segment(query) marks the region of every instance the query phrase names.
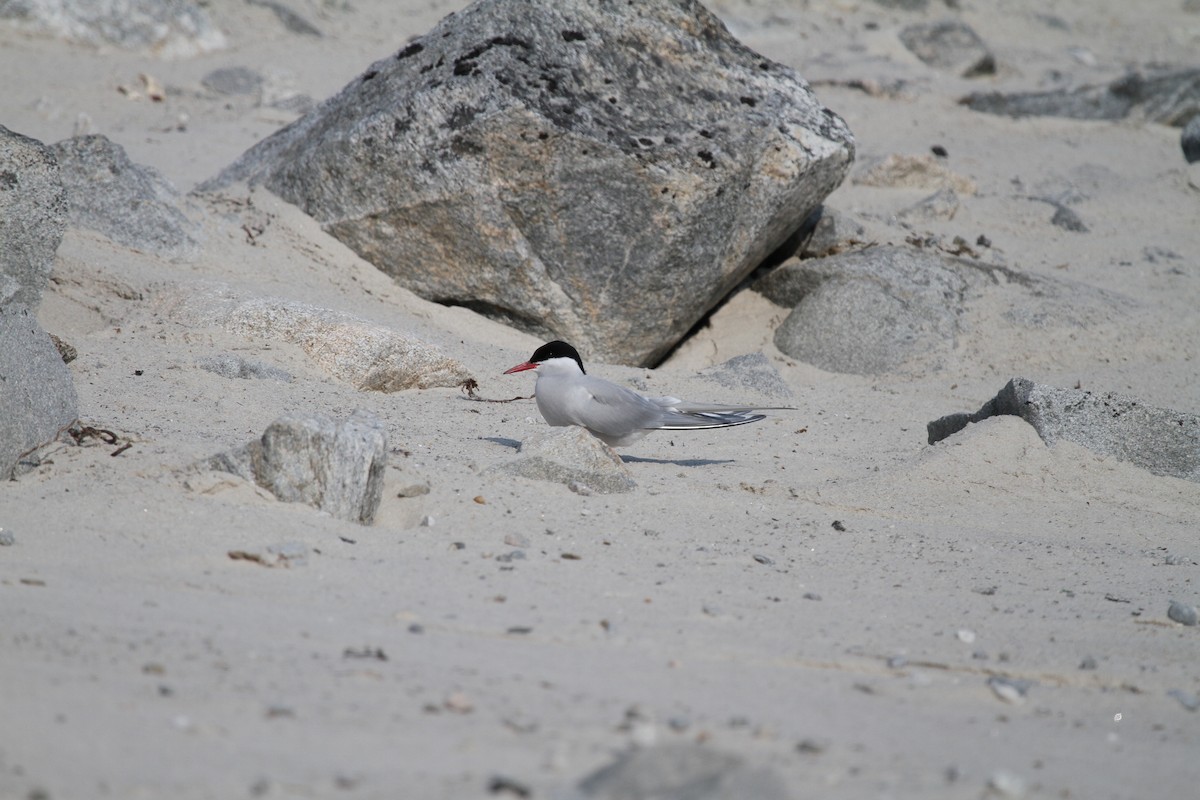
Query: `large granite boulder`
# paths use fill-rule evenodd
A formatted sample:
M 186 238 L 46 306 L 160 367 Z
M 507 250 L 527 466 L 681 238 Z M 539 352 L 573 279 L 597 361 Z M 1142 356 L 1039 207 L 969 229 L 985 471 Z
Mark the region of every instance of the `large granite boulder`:
M 66 195 L 53 154 L 42 143 L 0 127 L 0 480 L 11 476 L 25 454 L 52 439 L 78 416 L 78 401 L 70 373 L 49 335 L 39 326 L 36 314 L 65 226 Z
M 0 304 L 16 302 L 37 309 L 66 226 L 67 197 L 54 154 L 43 143 L 0 126 Z
M 842 180 L 854 157 L 853 137 L 842 119 L 819 103 L 795 72 L 744 47 L 700 3 L 675 0 L 614 4 L 481 0 L 369 69 L 312 113 L 260 143 L 201 189 L 214 189 L 243 179 L 260 184 L 301 207 L 331 233 L 411 290 L 430 300 L 468 307 L 547 339 L 565 338 L 604 362 L 654 364 L 754 267 L 783 242 Z
M 170 259 L 185 259 L 193 257 L 199 252 L 199 226 L 188 219 L 180 208 L 180 194 L 158 170 L 132 162 L 122 146 L 101 135 L 86 135 L 60 141 L 51 148 L 59 163 L 62 179 L 68 191 L 68 216 L 73 225 L 94 230 L 123 245 Z

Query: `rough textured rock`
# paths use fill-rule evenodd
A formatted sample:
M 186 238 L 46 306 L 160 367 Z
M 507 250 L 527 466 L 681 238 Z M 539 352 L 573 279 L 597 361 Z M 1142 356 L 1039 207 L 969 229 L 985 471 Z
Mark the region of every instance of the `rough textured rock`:
M 265 488 L 282 501 L 307 503 L 337 518 L 370 524 L 381 502 L 387 455 L 387 435 L 383 421 L 372 413 L 360 410 L 338 422 L 323 414 L 285 416 L 273 422 L 259 439 L 234 450 L 216 455 L 200 463 L 200 467 L 238 475 Z
M 636 486 L 631 473 L 614 451 L 582 428 L 572 427 L 552 428 L 527 437 L 519 447 L 519 457 L 514 461 L 491 468 L 496 471 L 528 478 L 565 484 L 582 484 L 592 490 L 604 493 L 617 493 L 630 491 Z
M 1150 406 L 1126 395 L 1057 388 L 1015 377 L 977 412 L 951 414 L 928 423 L 928 442 L 933 444 L 963 429 L 967 424 L 1003 414 L 1019 416 L 1032 425 L 1044 442 L 1051 446 L 1062 439 L 1139 466 L 1153 473 L 1200 482 L 1200 415 Z
M 300 206 L 332 234 L 424 298 L 470 308 L 548 339 L 562 338 L 608 362 L 652 364 L 768 254 L 840 183 L 853 158 L 853 139 L 843 120 L 821 105 L 792 70 L 746 49 L 700 4 L 678 0 L 599 4 L 577 0 L 530 4 L 511 0 L 484 0 L 447 19 L 392 57 L 380 61 L 312 113 L 255 146 L 203 190 L 249 179 Z
M 289 383 L 293 380 L 292 376 L 286 371 L 257 360 L 247 359 L 239 355 L 230 353 L 225 353 L 201 359 L 198 364 L 202 369 L 225 378 L 236 379 L 266 379 Z
M 0 306 L 11 302 L 37 309 L 66 226 L 67 199 L 54 155 L 43 143 L 0 126 Z
M 924 63 L 932 67 L 968 78 L 994 74 L 996 70 L 995 58 L 975 31 L 969 26 L 956 19 L 936 22 L 911 25 L 901 30 L 899 37 L 903 44 Z
M 187 0 L 0 0 L 0 20 L 8 20 L 27 30 L 60 37 L 73 42 L 97 46 L 111 46 L 171 58 L 192 56 L 224 48 L 226 44 L 225 37 L 211 21 L 201 5 Z
M 626 752 L 620 755 L 610 764 L 600 768 L 579 782 L 578 790 L 583 797 L 599 800 L 747 800 L 786 800 L 791 796 L 781 778 L 770 769 L 748 766 L 742 758 L 736 755 L 693 744 L 672 744 Z
M 1116 120 L 1130 116 L 1179 127 L 1200 112 L 1200 67 L 1177 70 L 1134 70 L 1104 86 L 1087 86 L 1076 89 L 1006 94 L 997 92 L 973 93 L 960 101 L 973 110 L 1015 117 L 1032 116 L 1053 116 L 1082 119 Z
M 965 324 L 964 317 L 974 301 L 993 291 L 1009 291 L 1012 296 L 997 298 L 1004 304 L 1003 319 L 1015 325 L 1035 330 L 1054 327 L 1083 328 L 1102 322 L 1125 307 L 1123 298 L 1084 285 L 1034 276 L 997 265 L 944 255 L 934 250 L 884 245 L 839 254 L 822 259 L 790 260 L 756 282 L 752 287 L 776 304 L 794 309 L 775 332 L 775 345 L 784 353 L 830 371 L 869 374 L 900 371 L 921 358 L 921 370 L 936 369 L 936 358 L 952 350 Z
M 852 181 L 856 184 L 886 188 L 918 189 L 935 190 L 950 189 L 961 195 L 975 195 L 977 188 L 973 181 L 948 169 L 934 157 L 929 155 L 913 156 L 892 154 L 876 162 L 865 165 Z
M 78 415 L 78 402 L 71 375 L 47 333 L 39 325 L 33 312 L 24 303 L 0 303 L 0 479 L 8 479 L 22 454 L 53 439 L 60 429 L 75 420 Z
M 849 215 L 826 206 L 822 210 L 812 227 L 811 234 L 805 237 L 796 254 L 804 258 L 819 258 L 845 250 L 854 245 L 867 244 L 867 232 L 862 224 Z
M 179 207 L 180 195 L 162 175 L 152 168 L 133 163 L 121 146 L 100 135 L 88 135 L 60 141 L 51 148 L 59 163 L 62 180 L 67 189 L 69 217 L 72 224 L 97 231 L 123 245 L 172 259 L 191 258 L 198 250 L 199 227 L 185 216 Z
M 1181 133 L 1181 146 L 1187 163 L 1194 163 L 1200 160 L 1200 113 L 1197 113 L 1185 124 Z
M 915 354 L 953 346 L 958 327 L 959 308 L 969 286 L 968 279 L 942 257 L 931 253 L 887 246 L 800 262 L 792 261 L 760 280 L 754 287 L 777 304 L 794 308 L 775 333 L 775 345 L 784 353 L 830 371 L 871 375 L 894 370 Z
M 193 326 L 213 326 L 250 339 L 284 341 L 299 345 L 320 369 L 363 390 L 391 392 L 414 388 L 455 387 L 472 376 L 462 364 L 444 354 L 440 349 L 421 340 L 350 315 L 293 301 L 269 297 L 244 297 L 223 286 L 210 287 L 182 287 L 162 292 L 156 299 L 158 316 Z
M 748 389 L 763 395 L 789 400 L 794 399 L 794 394 L 775 367 L 763 353 L 759 352 L 737 356 L 700 372 L 700 374 L 734 390 L 743 390 Z

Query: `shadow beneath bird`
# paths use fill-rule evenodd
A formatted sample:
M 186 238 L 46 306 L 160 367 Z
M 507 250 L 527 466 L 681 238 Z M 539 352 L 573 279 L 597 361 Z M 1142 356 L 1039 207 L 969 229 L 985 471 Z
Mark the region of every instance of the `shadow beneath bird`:
M 696 467 L 723 464 L 734 463 L 734 459 L 661 459 L 641 457 L 630 455 L 619 455 L 624 463 L 637 463 L 668 464 L 683 467 Z
M 480 437 L 481 439 L 513 449 L 518 450 L 521 445 L 520 441 L 502 437 Z

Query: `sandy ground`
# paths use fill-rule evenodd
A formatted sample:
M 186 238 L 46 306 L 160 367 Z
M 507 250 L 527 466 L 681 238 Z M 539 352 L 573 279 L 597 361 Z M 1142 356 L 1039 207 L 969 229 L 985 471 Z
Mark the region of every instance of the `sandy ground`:
M 73 346 L 82 418 L 134 445 L 60 446 L 47 464 L 0 488 L 0 525 L 16 539 L 0 555 L 0 798 L 484 797 L 494 776 L 507 776 L 539 797 L 557 797 L 626 747 L 699 740 L 780 773 L 796 797 L 1189 797 L 1200 782 L 1200 716 L 1168 692 L 1200 694 L 1199 632 L 1166 619 L 1170 599 L 1200 604 L 1200 489 L 1064 443 L 1049 449 L 1017 418 L 991 419 L 930 448 L 924 424 L 946 413 L 975 410 L 1014 374 L 1057 385 L 1126 392 L 1155 405 L 1200 412 L 1200 173 L 1181 158 L 1178 129 L 1152 124 L 1009 119 L 972 113 L 955 102 L 973 88 L 1034 89 L 1110 80 L 1133 63 L 1195 64 L 1200 18 L 1177 2 L 963 3 L 961 14 L 997 53 L 999 75 L 967 82 L 924 67 L 896 39 L 900 26 L 949 13 L 937 3 L 923 15 L 864 2 L 806 3 L 723 2 L 712 6 L 750 46 L 801 71 L 857 134 L 856 177 L 887 154 L 923 155 L 942 144 L 949 168 L 976 184 L 952 219 L 905 221 L 896 215 L 931 192 L 847 182 L 828 203 L 861 219 L 875 241 L 903 242 L 909 234 L 990 239 L 984 260 L 1113 293 L 1125 309 L 1089 329 L 1025 330 L 982 308 L 951 355 L 917 373 L 869 378 L 828 373 L 779 354 L 770 337 L 787 310 L 743 291 L 657 371 L 592 364 L 605 377 L 697 399 L 735 400 L 696 370 L 761 348 L 794 391 L 794 410 L 736 430 L 654 435 L 624 452 L 640 487 L 625 496 L 578 496 L 562 486 L 487 473 L 543 424 L 532 402 L 472 403 L 453 389 L 364 394 L 327 376 L 293 346 L 182 326 L 158 313 L 162 296 L 211 281 L 345 311 L 430 340 L 464 362 L 491 399 L 531 393 L 531 375 L 500 376 L 539 343 L 468 312 L 429 304 L 396 287 L 293 208 L 261 192 L 191 201 L 207 237 L 198 260 L 169 264 L 85 231 L 68 231 L 39 318 Z M 205 4 L 231 41 L 228 50 L 178 62 L 90 49 L 0 29 L 0 124 L 50 143 L 80 130 L 104 133 L 187 191 L 295 115 L 204 93 L 199 79 L 218 66 L 248 66 L 319 100 L 462 4 L 373 0 L 292 4 L 324 32 L 322 39 L 288 34 L 265 8 L 219 0 Z M 192 461 L 247 441 L 288 410 L 343 414 L 366 407 L 386 419 L 393 455 L 378 519 L 366 528 L 274 500 L 241 481 L 185 473 Z M 196 362 L 232 352 L 290 371 L 293 382 L 219 379 Z M 292 541 L 310 548 L 306 563 L 271 570 L 226 554 Z M 1028 196 L 1065 196 L 1091 230 L 1081 235 L 1049 224 L 1052 209 Z M 169 89 L 163 103 L 122 92 L 144 72 Z M 995 675 L 1032 684 L 1011 703 L 987 683 Z M 251 243 L 241 228 L 250 201 L 265 230 Z M 901 85 L 899 93 L 867 94 L 850 81 Z M 412 482 L 428 483 L 428 495 L 397 497 Z

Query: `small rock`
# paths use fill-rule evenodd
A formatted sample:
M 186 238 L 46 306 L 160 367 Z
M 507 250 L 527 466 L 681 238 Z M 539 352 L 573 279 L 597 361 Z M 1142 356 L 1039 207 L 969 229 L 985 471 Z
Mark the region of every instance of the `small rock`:
M 598 491 L 607 493 L 628 492 L 636 486 L 631 473 L 623 461 L 608 447 L 582 428 L 571 426 L 550 429 L 527 437 L 522 443 L 516 460 L 490 468 L 489 472 L 497 472 L 568 485 L 581 482 Z
M 12 531 L 0 528 L 0 546 L 11 546 L 15 544 L 15 537 Z
M 1025 700 L 1026 695 L 1033 682 L 1025 679 L 1016 679 L 999 676 L 992 676 L 987 680 L 987 684 L 998 697 L 1006 702 L 1016 705 L 1022 704 Z
M 1095 670 L 1098 668 L 1098 664 L 1096 660 L 1093 656 L 1089 655 L 1084 657 L 1079 666 L 1079 669 L 1084 670 Z
M 975 31 L 966 24 L 956 20 L 917 24 L 906 27 L 899 34 L 900 41 L 924 63 L 934 68 L 951 72 L 966 78 L 970 78 L 994 74 L 996 70 L 995 58 Z
M 773 559 L 768 556 L 760 554 L 753 555 L 753 559 L 757 562 L 764 565 L 772 565 L 775 563 Z
M 261 486 L 285 502 L 305 502 L 338 518 L 368 524 L 372 521 L 380 503 L 387 455 L 387 433 L 382 420 L 373 413 L 360 410 L 338 422 L 323 414 L 283 416 L 272 423 L 260 438 L 234 450 L 216 455 L 198 464 L 203 468 L 236 474 Z
M 664 744 L 653 747 L 634 749 L 621 754 L 611 763 L 602 767 L 581 780 L 577 788 L 584 797 L 596 800 L 630 800 L 654 798 L 664 800 L 717 800 L 721 798 L 752 798 L 756 800 L 784 800 L 791 796 L 782 779 L 771 769 L 751 767 L 739 756 L 694 744 Z
M 1194 163 L 1200 160 L 1200 114 L 1195 114 L 1183 128 L 1181 135 L 1181 146 L 1187 163 Z
M 430 487 L 428 483 L 421 482 L 411 484 L 404 486 L 397 491 L 397 497 L 402 498 L 410 498 L 425 495 L 430 492 Z
M 1187 605 L 1171 599 L 1167 614 L 1167 616 L 1172 620 L 1186 626 L 1195 626 L 1200 619 L 1195 606 Z
M 442 705 L 448 710 L 460 714 L 466 714 L 474 711 L 474 704 L 464 692 L 456 691 L 449 695 Z
M 233 379 L 269 379 L 291 384 L 293 379 L 292 375 L 283 370 L 260 361 L 250 360 L 234 354 L 221 354 L 204 358 L 197 362 L 199 367 L 204 370 L 223 377 Z
M 976 640 L 976 633 L 969 629 L 961 629 L 956 632 L 956 636 L 960 642 L 971 644 Z
M 1177 700 L 1186 710 L 1195 712 L 1200 709 L 1200 699 L 1195 694 L 1179 689 L 1172 689 L 1167 692 L 1167 695 Z
M 264 80 L 261 74 L 247 67 L 232 67 L 220 68 L 207 73 L 201 80 L 201 84 L 206 88 L 218 94 L 234 96 L 255 95 L 261 90 Z
M 505 535 L 503 540 L 505 544 L 519 548 L 528 548 L 530 545 L 529 539 L 524 535 L 517 533 L 510 533 Z
M 1019 800 L 1025 797 L 1028 791 L 1026 783 L 1022 778 L 1014 773 L 1003 770 L 997 770 L 988 778 L 987 787 L 989 793 L 1002 798 L 1010 798 L 1014 800 Z

